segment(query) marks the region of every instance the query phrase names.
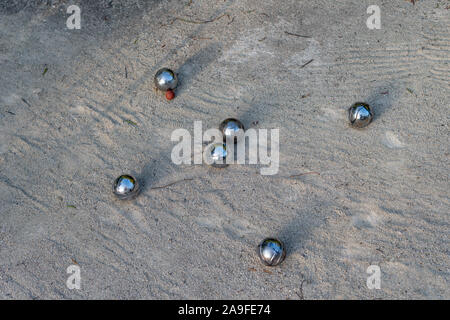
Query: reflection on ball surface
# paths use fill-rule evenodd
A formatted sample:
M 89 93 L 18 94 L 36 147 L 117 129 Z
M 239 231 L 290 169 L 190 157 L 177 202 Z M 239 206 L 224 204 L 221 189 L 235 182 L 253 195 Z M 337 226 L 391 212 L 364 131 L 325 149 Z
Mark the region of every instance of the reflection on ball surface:
M 164 68 L 157 71 L 154 80 L 156 86 L 159 90 L 166 91 L 169 89 L 173 89 L 177 86 L 178 80 L 176 74 L 171 70 L 167 68 Z
M 267 238 L 262 241 L 258 247 L 258 250 L 260 258 L 263 263 L 268 266 L 275 266 L 281 263 L 284 259 L 286 254 L 284 244 L 280 240 L 272 238 Z
M 133 177 L 129 175 L 120 175 L 115 181 L 113 187 L 113 191 L 116 196 L 120 199 L 130 199 L 134 197 L 138 194 L 139 190 L 139 185 L 136 179 Z
M 354 127 L 358 128 L 362 128 L 366 126 L 371 122 L 373 118 L 373 114 L 369 105 L 368 104 L 359 102 L 360 103 L 356 103 L 351 107 L 349 109 L 349 118 L 350 124 Z
M 245 131 L 243 124 L 239 120 L 231 118 L 229 118 L 225 120 L 220 124 L 219 129 L 224 137 L 224 141 L 229 142 L 235 142 L 235 143 L 239 140 L 244 136 L 244 129 Z
M 227 166 L 226 162 L 227 152 L 226 144 L 222 143 L 217 143 L 210 146 L 209 157 L 210 157 L 209 161 L 212 167 L 222 168 Z

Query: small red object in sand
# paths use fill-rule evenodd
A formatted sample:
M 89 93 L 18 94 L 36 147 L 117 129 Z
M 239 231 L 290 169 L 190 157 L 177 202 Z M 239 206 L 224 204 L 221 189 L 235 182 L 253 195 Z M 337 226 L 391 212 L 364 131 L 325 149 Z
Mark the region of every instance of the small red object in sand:
M 167 90 L 165 95 L 167 100 L 171 100 L 174 99 L 175 95 L 173 90 L 172 89 L 168 89 L 170 90 Z

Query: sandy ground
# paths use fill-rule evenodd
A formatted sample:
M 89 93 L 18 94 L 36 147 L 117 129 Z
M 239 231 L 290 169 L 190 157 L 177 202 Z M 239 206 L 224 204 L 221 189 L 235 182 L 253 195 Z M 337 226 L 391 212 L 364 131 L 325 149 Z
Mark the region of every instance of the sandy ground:
M 449 175 L 450 1 L 407 1 L 357 0 L 335 1 L 218 0 L 198 1 L 5 1 L 0 6 L 0 298 L 9 299 L 121 299 L 240 298 L 275 299 L 368 299 L 427 298 L 449 299 Z M 179 127 L 192 130 L 194 120 L 202 120 L 205 127 L 215 127 L 226 117 L 238 117 L 248 127 L 280 129 L 280 172 L 275 176 L 261 176 L 257 165 L 236 165 L 216 170 L 205 165 L 176 165 L 171 162 L 171 132 Z M 256 245 L 266 236 L 276 236 L 285 241 L 289 254 L 282 265 L 275 268 L 262 267 L 255 253 Z M 146 183 L 142 194 L 134 201 L 122 202 L 114 198 L 110 189 L 114 177 L 130 172 Z M 153 74 L 165 65 L 178 71 L 180 83 L 175 100 L 168 102 L 153 89 Z M 368 101 L 376 111 L 374 122 L 364 130 L 354 130 L 347 125 L 346 110 L 355 101 Z M 77 3 L 82 9 L 81 31 L 66 29 L 67 5 Z M 368 5 L 381 6 L 382 30 L 369 30 L 366 25 Z M 74 263 L 81 267 L 81 290 L 68 290 L 66 268 Z M 368 265 L 381 267 L 381 290 L 369 290 L 366 285 Z M 151 188 L 187 178 L 193 179 L 161 189 Z M 318 172 L 290 179 L 284 177 L 308 172 Z M 311 36 L 306 39 L 288 33 Z

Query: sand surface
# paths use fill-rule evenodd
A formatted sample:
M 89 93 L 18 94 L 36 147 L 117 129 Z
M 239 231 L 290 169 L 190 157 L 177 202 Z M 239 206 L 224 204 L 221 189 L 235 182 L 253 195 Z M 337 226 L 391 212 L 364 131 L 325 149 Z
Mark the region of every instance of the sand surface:
M 449 241 L 449 205 L 450 1 L 361 0 L 329 1 L 226 0 L 190 1 L 5 1 L 0 2 L 0 298 L 7 299 L 205 299 L 324 299 L 450 298 Z M 171 160 L 171 132 L 179 127 L 192 130 L 194 121 L 201 120 L 205 128 L 215 127 L 228 116 L 240 118 L 247 127 L 280 129 L 280 167 L 277 176 L 261 176 L 258 165 L 235 165 L 221 170 L 202 165 L 174 165 Z M 266 236 L 277 236 L 286 243 L 288 254 L 283 264 L 275 268 L 262 267 L 255 252 L 256 245 Z M 137 200 L 125 202 L 113 198 L 111 187 L 113 179 L 124 172 L 133 174 L 146 184 Z M 164 65 L 178 71 L 180 80 L 176 99 L 168 103 L 153 87 L 153 74 Z M 358 131 L 347 126 L 346 110 L 355 101 L 368 101 L 377 114 L 370 127 Z M 66 29 L 66 7 L 76 2 L 82 9 L 81 31 Z M 368 5 L 380 5 L 382 24 L 380 31 L 366 28 Z M 81 267 L 81 290 L 68 290 L 66 267 L 75 264 Z M 381 270 L 381 290 L 368 290 L 366 268 L 377 264 Z M 184 179 L 193 179 L 160 189 L 151 189 Z M 286 177 L 310 172 L 295 178 Z

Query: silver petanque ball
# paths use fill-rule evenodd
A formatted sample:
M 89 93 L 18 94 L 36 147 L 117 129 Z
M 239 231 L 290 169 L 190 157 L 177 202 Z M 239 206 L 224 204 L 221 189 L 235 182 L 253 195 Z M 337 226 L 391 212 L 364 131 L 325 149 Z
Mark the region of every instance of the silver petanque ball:
M 284 260 L 286 253 L 284 245 L 280 240 L 272 238 L 266 238 L 259 244 L 258 249 L 259 255 L 261 260 L 265 265 L 270 266 L 275 266 L 279 264 Z
M 224 141 L 229 142 L 234 142 L 235 143 L 244 137 L 244 132 L 245 130 L 243 124 L 238 120 L 233 118 L 229 118 L 223 121 L 222 121 L 219 127 L 219 129 L 224 137 Z
M 226 160 L 227 156 L 227 149 L 226 144 L 222 143 L 216 143 L 212 145 L 211 145 L 207 151 L 207 156 L 209 157 L 209 161 L 208 161 L 211 166 L 218 168 L 223 168 L 227 166 Z
M 349 109 L 349 120 L 351 125 L 356 128 L 362 128 L 366 126 L 371 122 L 373 118 L 373 114 L 369 105 L 365 103 L 359 102 L 352 105 Z
M 176 74 L 171 70 L 167 68 L 163 68 L 163 69 L 158 70 L 155 76 L 154 81 L 156 86 L 159 90 L 166 91 L 170 89 L 174 89 L 177 85 L 178 81 Z
M 119 199 L 124 200 L 131 199 L 135 197 L 136 197 L 140 190 L 140 186 L 135 178 L 129 175 L 120 175 L 115 181 L 113 187 L 113 191 L 114 193 Z

